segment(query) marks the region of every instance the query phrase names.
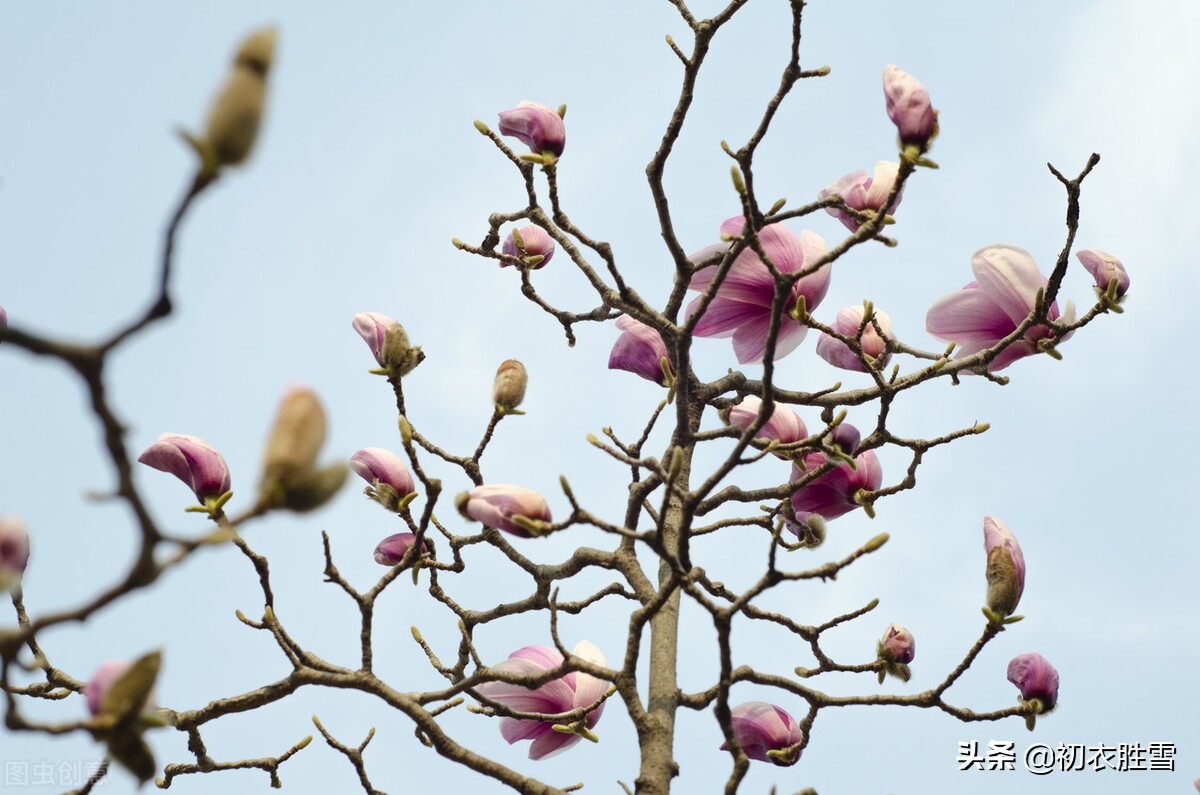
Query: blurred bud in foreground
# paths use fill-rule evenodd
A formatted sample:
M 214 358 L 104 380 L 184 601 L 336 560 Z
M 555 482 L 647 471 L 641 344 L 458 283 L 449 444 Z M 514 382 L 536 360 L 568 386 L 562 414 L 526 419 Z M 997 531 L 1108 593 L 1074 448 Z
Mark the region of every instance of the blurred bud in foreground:
M 858 340 L 866 356 L 876 370 L 884 368 L 890 359 L 890 354 L 887 350 L 887 341 L 895 339 L 891 329 L 890 317 L 882 310 L 872 310 L 872 321 L 862 324 L 866 311 L 862 304 L 841 309 L 831 325 L 832 330 L 845 337 Z M 829 364 L 842 369 L 863 372 L 869 372 L 858 355 L 840 340 L 823 333 L 816 344 L 816 352 Z
M 457 495 L 456 506 L 464 517 L 520 537 L 533 537 L 542 534 L 552 521 L 550 510 L 544 498 L 536 491 L 513 485 L 483 485 Z
M 553 158 L 561 156 L 565 147 L 565 127 L 562 119 L 558 112 L 546 106 L 523 100 L 516 108 L 499 112 L 499 129 L 501 135 L 516 137 L 528 146 L 534 155 L 549 155 Z
M 911 146 L 917 147 L 918 154 L 926 152 L 938 131 L 937 112 L 932 106 L 927 89 L 915 78 L 892 64 L 884 69 L 883 77 L 887 114 L 897 128 L 902 149 Z
M 154 469 L 172 474 L 188 486 L 201 503 L 220 497 L 230 490 L 231 484 L 229 469 L 221 454 L 199 437 L 181 434 L 165 433 L 138 457 L 137 461 Z
M 513 359 L 508 359 L 502 363 L 498 369 L 494 380 L 493 395 L 493 401 L 497 408 L 504 413 L 521 413 L 516 411 L 524 399 L 526 391 L 528 378 L 526 369 L 520 361 Z
M 555 252 L 555 243 L 549 234 L 539 226 L 529 225 L 513 231 L 505 239 L 502 245 L 502 253 L 509 256 L 523 258 L 534 269 L 540 269 L 550 262 Z M 502 260 L 499 264 L 502 268 L 511 264 Z M 541 259 L 531 262 L 536 256 Z
M 1097 295 L 1103 295 L 1107 293 L 1115 278 L 1116 282 L 1112 290 L 1114 300 L 1122 298 L 1128 290 L 1130 283 L 1130 279 L 1126 270 L 1120 261 L 1108 253 L 1095 249 L 1084 249 L 1077 252 L 1076 256 L 1085 268 L 1094 278 Z
M 1022 551 L 1014 535 L 1004 523 L 992 516 L 985 516 L 984 521 L 985 550 L 987 555 L 986 577 L 988 582 L 987 607 L 997 616 L 1002 618 L 1011 615 L 1016 608 L 1022 595 L 1026 568 Z
M 293 386 L 286 392 L 278 412 L 266 446 L 259 501 L 261 508 L 284 508 L 295 511 L 310 511 L 328 501 L 343 484 L 349 470 L 343 463 L 320 469 L 316 468 L 316 460 L 325 437 L 326 425 L 324 412 L 314 392 L 307 387 Z
M 157 767 L 151 751 L 142 736 L 143 731 L 149 727 L 166 725 L 165 721 L 154 713 L 153 690 L 161 664 L 161 653 L 156 651 L 148 653 L 131 664 L 121 661 L 105 663 L 96 672 L 83 692 L 89 709 L 103 728 L 95 732 L 97 738 L 105 741 L 110 756 L 143 782 L 153 777 Z
M 804 735 L 794 718 L 781 708 L 765 702 L 753 701 L 738 705 L 731 710 L 731 721 L 734 734 L 739 744 L 747 756 L 754 760 L 770 762 L 778 766 L 790 766 L 795 764 L 800 756 L 800 748 Z M 721 745 L 721 750 L 730 750 L 727 742 Z
M 884 210 L 884 205 L 894 186 L 898 175 L 899 163 L 879 160 L 874 169 L 873 176 L 869 176 L 865 170 L 859 170 L 846 175 L 822 189 L 818 195 L 819 200 L 840 195 L 849 209 L 865 212 L 893 214 L 900 204 L 904 193 L 902 189 L 892 204 Z M 837 219 L 853 233 L 864 223 L 841 207 L 827 207 L 826 211 Z
M 0 516 L 0 594 L 14 590 L 20 585 L 23 574 L 27 567 L 30 554 L 30 539 L 23 522 L 15 516 Z
M 415 483 L 403 461 L 391 451 L 382 448 L 372 447 L 357 451 L 350 457 L 349 464 L 352 471 L 361 477 L 370 485 L 364 491 L 369 497 L 391 511 L 398 511 L 412 500 L 408 495 L 415 495 Z

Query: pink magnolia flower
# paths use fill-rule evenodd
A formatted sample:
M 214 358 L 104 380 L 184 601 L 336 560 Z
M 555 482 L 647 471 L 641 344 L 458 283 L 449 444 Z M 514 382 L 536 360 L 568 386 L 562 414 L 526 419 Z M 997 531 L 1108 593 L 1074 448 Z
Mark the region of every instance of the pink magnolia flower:
M 937 111 L 933 109 L 927 89 L 915 78 L 893 65 L 888 65 L 883 72 L 883 82 L 888 116 L 897 127 L 902 146 L 916 145 L 922 153 L 927 150 L 930 142 L 937 132 Z
M 989 585 L 987 599 L 989 608 L 1003 615 L 1009 615 L 1015 610 L 1023 593 L 1026 566 L 1022 551 L 1013 533 L 1002 521 L 990 516 L 985 516 L 983 529 L 987 562 L 986 572 Z
M 139 456 L 138 461 L 155 469 L 174 475 L 191 489 L 199 501 L 203 503 L 209 498 L 216 498 L 229 491 L 231 484 L 230 474 L 226 462 L 218 452 L 198 437 L 180 434 L 165 433 Z
M 658 331 L 627 315 L 622 315 L 616 319 L 616 326 L 623 332 L 616 341 L 610 354 L 608 368 L 628 371 L 663 386 L 667 380 L 660 361 L 668 359 L 668 369 L 671 370 L 667 349 Z
M 113 683 L 130 669 L 132 663 L 122 660 L 113 660 L 102 664 L 95 672 L 83 691 L 89 711 L 93 716 L 99 715 L 104 697 Z M 155 709 L 153 693 L 147 699 L 141 711 L 148 712 Z
M 747 247 L 734 261 L 725 279 L 695 328 L 695 335 L 703 337 L 732 337 L 734 351 L 740 363 L 759 363 L 765 354 L 774 290 L 774 280 L 768 268 L 753 249 Z M 815 232 L 803 231 L 799 237 L 780 224 L 770 224 L 758 232 L 763 251 L 781 274 L 794 273 L 821 258 L 828 251 L 825 243 Z M 804 338 L 807 329 L 788 314 L 801 294 L 805 296 L 807 311 L 812 312 L 824 297 L 829 287 L 831 268 L 828 264 L 795 283 L 781 314 L 774 358 L 779 359 L 794 350 Z M 717 265 L 698 270 L 691 279 L 688 289 L 704 292 L 717 274 Z M 733 236 L 743 234 L 745 220 L 739 215 L 724 222 L 720 230 L 723 235 Z M 715 244 L 692 254 L 690 258 L 693 263 L 699 263 L 728 249 L 727 244 Z M 689 305 L 686 312 L 689 317 L 697 311 L 701 300 L 698 296 Z
M 1007 679 L 1019 688 L 1023 701 L 1038 699 L 1042 705 L 1041 713 L 1047 712 L 1054 708 L 1058 700 L 1059 676 L 1055 668 L 1039 653 L 1027 653 L 1018 656 L 1011 660 L 1007 669 Z
M 972 268 L 976 279 L 960 291 L 938 299 L 927 312 L 926 329 L 935 337 L 960 346 L 955 358 L 969 356 L 991 347 L 1012 333 L 1034 310 L 1038 291 L 1046 287 L 1048 280 L 1039 272 L 1032 256 L 1021 248 L 997 244 L 977 251 L 972 258 Z M 999 371 L 1021 358 L 1039 353 L 1038 340 L 1055 338 L 1046 326 L 1036 325 L 1002 351 L 988 366 L 989 371 Z M 1061 322 L 1070 323 L 1075 319 L 1074 305 L 1068 301 Z M 1060 320 L 1057 302 L 1053 302 L 1048 313 L 1049 319 Z M 1069 333 L 1058 340 L 1063 342 L 1070 337 Z
M 0 516 L 0 593 L 9 592 L 18 586 L 27 567 L 30 554 L 30 541 L 28 533 L 22 521 L 14 516 Z
M 1130 284 L 1130 279 L 1126 270 L 1120 261 L 1108 253 L 1095 249 L 1084 249 L 1077 252 L 1076 256 L 1085 268 L 1095 279 L 1096 288 L 1099 293 L 1106 291 L 1112 279 L 1117 278 L 1116 294 L 1119 297 L 1124 296 Z
M 900 204 L 903 196 L 903 189 L 897 196 L 894 202 L 884 210 L 884 204 L 895 184 L 898 175 L 899 163 L 886 161 L 879 161 L 874 168 L 873 176 L 869 176 L 865 170 L 859 170 L 846 175 L 822 189 L 818 195 L 819 200 L 840 194 L 846 206 L 855 210 L 894 213 Z M 862 223 L 841 207 L 830 207 L 825 210 L 837 219 L 852 232 L 857 231 Z
M 555 715 L 586 707 L 598 701 L 607 690 L 607 682 L 594 676 L 576 670 L 534 689 L 498 681 L 485 683 L 478 688 L 480 694 L 489 699 L 502 703 L 514 711 L 547 715 Z M 558 754 L 579 742 L 583 732 L 568 733 L 553 730 L 556 721 L 543 721 L 502 717 L 500 721 L 501 736 L 510 744 L 525 740 L 532 740 L 528 755 L 530 759 L 539 760 Z M 535 675 L 560 667 L 565 659 L 556 649 L 543 646 L 527 646 L 511 654 L 507 660 L 495 666 L 494 670 L 519 675 Z M 572 655 L 601 666 L 606 665 L 605 657 L 599 649 L 588 641 L 581 641 L 572 651 Z M 590 731 L 598 722 L 604 710 L 604 702 L 585 715 L 583 730 Z
M 517 230 L 521 236 L 525 257 L 541 255 L 542 260 L 530 267 L 534 269 L 540 269 L 550 262 L 555 252 L 555 243 L 549 234 L 539 226 L 529 225 Z M 518 248 L 514 236 L 511 232 L 505 239 L 502 245 L 502 254 L 517 257 L 522 256 Z M 507 267 L 510 263 L 502 260 L 499 267 Z
M 858 333 L 862 323 L 865 311 L 861 304 L 840 310 L 831 326 L 834 331 L 846 337 L 858 339 L 866 355 L 875 361 L 877 370 L 885 367 L 890 359 L 890 354 L 886 349 L 887 341 L 895 339 L 888 314 L 880 310 L 873 310 L 874 323 L 867 323 L 861 334 Z M 815 346 L 818 355 L 830 364 L 843 369 L 864 372 L 868 371 L 859 358 L 846 344 L 823 333 Z M 876 330 L 875 322 L 883 333 L 882 337 Z
M 894 662 L 904 664 L 911 663 L 915 656 L 915 639 L 908 630 L 898 625 L 891 624 L 885 632 L 881 641 L 881 649 L 886 649 L 886 654 L 890 655 Z
M 805 737 L 794 718 L 781 708 L 765 702 L 753 701 L 735 706 L 731 712 L 731 724 L 738 743 L 749 758 L 760 761 L 770 762 L 778 766 L 790 766 L 796 763 L 801 755 L 797 747 Z M 721 745 L 721 750 L 730 750 L 727 742 Z
M 387 537 L 376 546 L 374 553 L 374 560 L 379 564 L 390 567 L 398 565 L 416 541 L 416 535 L 412 533 L 399 533 Z M 423 550 L 428 553 L 429 547 L 427 540 L 423 545 Z
M 826 445 L 837 448 L 846 456 L 854 456 L 858 449 L 862 436 L 856 427 L 846 422 L 842 422 L 833 428 L 824 439 Z
M 561 156 L 565 146 L 565 127 L 562 119 L 555 110 L 547 106 L 523 100 L 516 108 L 499 112 L 500 128 L 501 135 L 516 137 L 528 146 L 535 155 L 548 153 L 556 157 Z
M 854 500 L 859 490 L 876 491 L 882 483 L 882 471 L 877 457 L 872 449 L 859 454 L 855 459 L 855 469 L 845 462 L 806 485 L 793 494 L 791 500 L 799 521 L 804 522 L 808 513 L 816 513 L 826 520 L 833 520 L 861 506 Z M 813 452 L 804 457 L 804 466 L 793 465 L 791 478 L 793 482 L 803 477 L 805 472 L 824 465 L 827 459 L 823 452 Z
M 387 330 L 397 322 L 389 316 L 375 312 L 365 312 L 356 314 L 352 322 L 353 328 L 363 339 L 368 345 L 375 359 L 381 366 L 385 366 L 383 354 L 385 339 Z
M 533 537 L 533 533 L 515 521 L 516 516 L 537 523 L 548 523 L 552 521 L 549 508 L 544 498 L 536 491 L 513 485 L 484 485 L 460 494 L 455 503 L 465 517 L 520 537 Z
M 398 495 L 403 496 L 415 492 L 414 481 L 403 461 L 391 451 L 382 448 L 373 447 L 360 450 L 353 454 L 349 461 L 350 469 L 371 485 L 384 484 L 392 488 Z
M 806 439 L 808 435 L 807 429 L 803 421 L 793 410 L 782 404 L 776 404 L 770 417 L 758 431 L 755 440 L 762 442 L 776 440 L 782 445 Z M 761 409 L 762 401 L 754 396 L 745 396 L 740 403 L 722 411 L 721 416 L 726 423 L 744 431 L 754 423 Z

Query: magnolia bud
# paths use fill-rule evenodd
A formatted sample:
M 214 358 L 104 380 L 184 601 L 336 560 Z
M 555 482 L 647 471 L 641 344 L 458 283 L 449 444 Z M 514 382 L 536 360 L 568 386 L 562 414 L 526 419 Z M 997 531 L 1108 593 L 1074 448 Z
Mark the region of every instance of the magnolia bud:
M 27 567 L 30 551 L 29 535 L 22 521 L 13 516 L 0 516 L 0 593 L 12 590 L 19 586 L 24 572 Z
M 266 99 L 266 77 L 272 63 L 277 33 L 276 28 L 270 27 L 256 32 L 244 40 L 236 56 L 233 69 L 212 108 L 206 126 L 205 143 L 217 166 L 231 165 L 243 162 L 252 150 L 260 125 Z
M 734 734 L 743 751 L 750 759 L 768 762 L 778 766 L 792 766 L 800 758 L 800 746 L 805 738 L 795 719 L 787 712 L 772 704 L 757 701 L 740 704 L 731 710 L 731 723 Z M 729 750 L 728 742 L 721 745 L 721 750 Z
M 420 347 L 411 346 L 408 336 L 402 326 L 398 323 L 394 323 L 387 328 L 384 339 L 381 356 L 383 366 L 391 370 L 397 375 L 402 377 L 410 372 L 424 360 L 425 356 Z
M 1053 709 L 1057 703 L 1059 686 L 1059 674 L 1045 657 L 1037 653 L 1026 653 L 1016 657 L 1008 664 L 1007 675 L 1008 680 L 1019 688 L 1022 700 L 1027 702 L 1036 699 L 1041 703 L 1040 713 L 1045 713 Z
M 984 518 L 985 549 L 987 556 L 986 576 L 988 584 L 987 607 L 999 616 L 1008 616 L 1016 609 L 1023 591 L 1025 571 L 1025 561 L 1019 545 L 1009 528 L 999 520 L 989 516 Z
M 278 412 L 266 448 L 259 500 L 261 506 L 286 508 L 297 511 L 311 510 L 327 501 L 343 483 L 348 473 L 347 466 L 340 464 L 322 469 L 316 469 L 316 458 L 324 441 L 326 424 L 324 412 L 315 394 L 307 387 L 292 387 L 285 395 Z
M 514 359 L 510 359 L 503 362 L 498 369 L 494 381 L 493 402 L 506 413 L 512 412 L 524 401 L 528 378 L 526 369 L 520 361 Z

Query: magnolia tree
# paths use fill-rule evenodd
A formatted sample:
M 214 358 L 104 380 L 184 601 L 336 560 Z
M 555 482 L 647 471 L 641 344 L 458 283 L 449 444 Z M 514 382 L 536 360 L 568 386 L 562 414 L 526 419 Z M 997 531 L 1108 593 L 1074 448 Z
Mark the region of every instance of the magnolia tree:
M 244 39 L 202 131 L 183 136 L 198 156 L 195 176 L 167 226 L 155 301 L 147 311 L 101 341 L 74 345 L 32 333 L 0 311 L 0 341 L 71 367 L 84 386 L 118 484 L 114 495 L 131 509 L 139 539 L 135 558 L 113 586 L 56 612 L 24 599 L 21 577 L 30 558 L 63 543 L 52 528 L 24 526 L 17 496 L 0 519 L 0 583 L 16 611 L 0 631 L 0 674 L 9 733 L 90 734 L 108 757 L 78 792 L 88 792 L 120 768 L 166 789 L 181 777 L 256 767 L 278 787 L 281 766 L 309 745 L 308 736 L 277 756 L 236 759 L 210 754 L 204 739 L 212 726 L 315 687 L 359 692 L 411 722 L 417 743 L 519 793 L 565 792 L 584 785 L 546 782 L 518 759 L 541 760 L 599 739 L 607 722 L 630 721 L 640 754 L 614 760 L 606 786 L 646 794 L 670 792 L 683 745 L 719 748 L 729 760 L 723 791 L 737 792 L 751 765 L 801 766 L 822 713 L 855 704 L 937 709 L 957 721 L 1017 721 L 1031 729 L 1058 704 L 1054 648 L 1012 655 L 994 702 L 977 709 L 957 702 L 949 691 L 988 645 L 1013 632 L 1027 571 L 1016 528 L 983 514 L 978 567 L 983 610 L 978 637 L 962 646 L 960 662 L 907 695 L 880 688 L 889 676 L 908 683 L 916 657 L 915 633 L 879 617 L 879 598 L 827 614 L 801 606 L 779 611 L 767 596 L 803 581 L 832 581 L 863 559 L 915 541 L 864 530 L 849 555 L 828 556 L 822 545 L 844 515 L 873 516 L 888 497 L 915 487 L 922 460 L 989 430 L 983 422 L 928 438 L 910 438 L 891 421 L 893 407 L 932 383 L 984 378 L 1001 386 L 1032 356 L 1060 357 L 1058 346 L 1101 315 L 1120 311 L 1130 278 L 1112 254 L 1076 246 L 1081 186 L 1099 156 L 1073 174 L 1049 167 L 1065 192 L 1067 238 L 1057 259 L 1041 268 L 1023 249 L 1003 243 L 979 248 L 931 306 L 891 308 L 919 318 L 939 346 L 930 350 L 893 334 L 891 316 L 868 300 L 845 308 L 823 305 L 831 281 L 856 278 L 848 256 L 861 246 L 895 246 L 903 196 L 910 181 L 935 177 L 936 100 L 915 76 L 882 62 L 881 113 L 896 127 L 896 158 L 833 180 L 798 206 L 756 192 L 756 155 L 792 90 L 831 71 L 800 66 L 802 2 L 792 2 L 791 48 L 777 87 L 747 141 L 721 144 L 729 159 L 731 217 L 712 227 L 711 244 L 690 252 L 677 235 L 663 174 L 692 108 L 697 79 L 722 29 L 746 3 L 739 0 L 706 20 L 674 1 L 691 41 L 666 40 L 683 75 L 676 105 L 645 170 L 664 246 L 654 259 L 671 272 L 671 289 L 656 296 L 638 292 L 609 244 L 572 222 L 559 195 L 560 180 L 570 180 L 566 109 L 528 101 L 474 126 L 524 189 L 524 204 L 490 215 L 481 238 L 453 242 L 484 265 L 511 268 L 515 288 L 574 344 L 579 330 L 604 323 L 616 331 L 607 366 L 662 388 L 633 432 L 597 429 L 586 451 L 626 484 L 623 502 L 592 504 L 561 478 L 561 512 L 513 470 L 484 477 L 483 461 L 502 424 L 538 444 L 537 416 L 520 418 L 528 382 L 543 375 L 510 358 L 496 370 L 492 414 L 474 450 L 451 452 L 405 398 L 439 386 L 421 380 L 425 355 L 394 315 L 364 294 L 362 313 L 345 320 L 362 339 L 363 389 L 391 390 L 397 423 L 346 461 L 322 454 L 328 409 L 313 390 L 296 385 L 283 395 L 257 477 L 194 434 L 167 432 L 143 450 L 131 448 L 122 416 L 106 389 L 110 357 L 170 315 L 177 231 L 196 198 L 252 152 L 266 103 L 276 32 L 267 28 Z M 199 705 L 158 702 L 172 648 L 134 649 L 94 671 L 64 671 L 42 641 L 48 632 L 79 624 L 172 574 L 193 555 L 215 546 L 249 561 L 235 575 L 257 578 L 262 605 L 236 617 L 271 640 L 288 669 L 282 678 Z M 268 513 L 319 511 L 353 476 L 365 481 L 365 496 L 399 524 L 373 548 L 382 574 L 369 584 L 342 575 L 328 534 L 323 536 L 324 576 L 357 608 L 359 644 L 331 660 L 290 629 L 273 588 L 273 565 L 255 549 L 253 525 Z M 409 581 L 420 587 L 424 602 L 405 601 L 426 668 L 388 677 L 375 665 L 382 632 L 375 609 Z M 755 653 L 733 643 L 735 626 L 757 625 L 807 649 L 805 664 L 785 674 L 755 665 Z M 180 507 L 196 516 L 182 535 L 152 515 L 134 477 L 139 465 L 178 477 Z M 482 549 L 501 555 L 526 585 L 524 594 L 491 606 L 457 596 L 464 578 L 489 578 Z M 680 653 L 680 612 L 713 625 L 712 680 L 700 687 L 681 686 L 681 671 L 696 652 Z M 811 331 L 817 357 L 862 379 L 855 389 L 836 383 L 778 384 L 779 360 L 813 355 L 798 348 Z M 756 580 L 733 586 L 716 563 L 696 564 L 698 538 L 736 535 L 757 567 Z M 317 732 L 368 794 L 396 786 L 373 776 L 367 738 L 341 738 L 314 717 Z M 538 291 L 546 267 L 575 270 L 595 292 L 589 306 L 561 306 Z M 492 725 L 513 748 L 511 754 L 486 757 L 446 726 L 449 711 Z M 850 660 L 829 651 L 828 639 L 854 622 L 872 626 L 879 643 Z M 601 607 L 622 617 L 627 642 L 602 648 L 582 632 Z M 1082 313 L 1058 295 L 1069 268 L 1083 268 L 1095 282 L 1095 301 Z M 730 338 L 740 368 L 712 377 L 702 363 L 711 337 Z M 432 604 L 457 621 L 457 642 L 429 642 L 418 628 Z M 563 560 L 546 556 L 545 540 L 586 530 L 607 543 L 579 546 Z M 158 759 L 146 739 L 168 731 L 183 733 L 190 759 Z M 803 225 L 824 212 L 842 222 L 846 235 L 830 243 Z M 477 635 L 498 630 L 511 640 L 507 659 L 480 652 Z M 544 625 L 546 642 L 533 643 L 504 628 L 523 615 Z M 857 675 L 857 694 L 830 693 L 821 682 L 836 674 Z M 681 711 L 710 716 L 703 735 L 676 726 Z M 570 599 L 560 593 L 582 578 L 598 576 L 604 583 Z M 59 702 L 48 720 L 30 715 L 38 700 Z M 908 464 L 886 472 L 879 453 L 889 450 Z M 463 477 L 472 487 L 455 494 L 442 483 Z

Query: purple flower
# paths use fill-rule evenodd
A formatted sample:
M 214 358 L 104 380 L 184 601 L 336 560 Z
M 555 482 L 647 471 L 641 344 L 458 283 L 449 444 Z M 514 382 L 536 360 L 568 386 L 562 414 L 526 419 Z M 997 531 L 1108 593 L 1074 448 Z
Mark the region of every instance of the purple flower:
M 521 537 L 532 537 L 537 534 L 528 525 L 549 524 L 552 520 L 549 508 L 544 498 L 536 491 L 513 485 L 484 485 L 460 494 L 456 500 L 456 505 L 464 517 Z
M 843 421 L 833 428 L 826 436 L 824 440 L 826 445 L 837 448 L 844 455 L 850 457 L 855 455 L 861 440 L 861 435 L 856 427 Z
M 528 146 L 534 154 L 544 155 L 548 153 L 555 157 L 561 156 L 565 147 L 565 127 L 562 119 L 554 109 L 543 105 L 527 101 L 523 101 L 514 109 L 499 112 L 500 128 L 501 135 L 516 137 Z
M 876 454 L 871 450 L 866 450 L 854 459 L 856 469 L 851 467 L 849 463 L 843 462 L 800 489 L 790 498 L 799 520 L 803 522 L 807 514 L 815 513 L 827 520 L 835 519 L 859 507 L 856 496 L 860 490 L 873 491 L 878 489 L 882 482 L 882 471 Z M 825 464 L 827 459 L 825 453 L 815 452 L 805 456 L 803 466 L 793 465 L 791 478 L 793 482 L 803 477 L 805 473 Z
M 1009 615 L 1016 609 L 1023 591 L 1026 567 L 1022 551 L 1014 535 L 1002 521 L 990 516 L 984 516 L 984 537 L 987 560 L 986 574 L 988 582 L 987 604 L 990 609 L 1003 616 Z
M 804 440 L 808 435 L 807 429 L 802 419 L 792 409 L 777 403 L 771 415 L 757 432 L 755 440 L 762 442 L 776 440 L 781 444 L 787 444 Z M 754 423 L 761 409 L 762 401 L 754 396 L 746 396 L 740 403 L 721 412 L 722 419 L 728 424 L 744 431 Z
M 496 681 L 486 683 L 477 688 L 481 695 L 519 712 L 555 715 L 586 707 L 598 701 L 607 691 L 607 682 L 584 672 L 570 672 L 535 689 L 520 685 Z M 533 740 L 528 755 L 533 760 L 548 758 L 573 746 L 597 724 L 605 706 L 601 703 L 587 714 L 574 733 L 555 731 L 556 722 L 502 717 L 500 723 L 501 736 L 510 744 L 523 740 Z M 494 670 L 517 675 L 532 676 L 560 667 L 565 659 L 556 649 L 542 646 L 527 646 L 511 654 L 507 660 L 495 666 Z M 572 651 L 573 655 L 600 666 L 607 664 L 601 651 L 588 641 L 581 641 Z
M 938 299 L 927 312 L 926 329 L 933 336 L 960 346 L 955 358 L 969 356 L 991 347 L 1012 333 L 1034 310 L 1038 291 L 1045 288 L 1048 281 L 1038 270 L 1029 252 L 1012 246 L 998 245 L 978 250 L 972 258 L 972 268 L 976 279 L 960 291 Z M 1043 339 L 1054 339 L 1054 333 L 1045 326 L 1037 325 L 1028 329 L 1023 336 L 1004 349 L 988 366 L 989 371 L 998 372 L 1018 359 L 1041 352 L 1037 342 Z M 1072 323 L 1075 318 L 1075 307 L 1069 300 L 1061 322 Z M 1057 301 L 1048 310 L 1049 320 L 1059 320 Z M 1057 340 L 1064 341 L 1072 334 L 1068 333 Z
M 19 586 L 24 572 L 27 568 L 30 552 L 30 541 L 28 533 L 22 521 L 14 516 L 0 516 L 0 592 L 8 592 Z
M 549 234 L 539 226 L 530 225 L 516 230 L 521 237 L 524 256 L 520 252 L 512 232 L 506 237 L 502 245 L 502 253 L 514 257 L 523 257 L 542 256 L 542 260 L 530 266 L 534 269 L 540 269 L 550 262 L 555 252 L 555 243 Z M 499 267 L 505 267 L 512 264 L 501 259 Z
M 897 127 L 902 146 L 916 145 L 922 153 L 927 150 L 930 142 L 937 132 L 937 112 L 932 108 L 928 91 L 917 79 L 893 65 L 888 65 L 883 72 L 883 82 L 888 116 Z
M 739 745 L 748 757 L 755 760 L 770 762 L 778 766 L 792 766 L 800 758 L 799 744 L 803 741 L 804 735 L 794 718 L 781 708 L 765 702 L 753 701 L 735 706 L 731 712 L 732 729 Z M 730 750 L 727 742 L 721 745 L 721 750 Z
M 891 357 L 886 348 L 887 341 L 895 339 L 891 329 L 890 317 L 884 311 L 873 310 L 874 323 L 867 323 L 860 336 L 859 330 L 863 325 L 865 311 L 862 305 L 841 309 L 830 328 L 845 337 L 858 339 L 865 353 L 873 362 L 876 369 L 884 369 Z M 843 342 L 823 333 L 815 346 L 818 355 L 833 366 L 848 370 L 868 372 L 859 357 Z M 876 322 L 882 333 L 882 337 L 875 329 Z
M 873 176 L 869 176 L 865 170 L 859 170 L 846 175 L 822 189 L 818 195 L 819 200 L 840 194 L 846 206 L 854 210 L 878 212 L 883 211 L 884 203 L 893 188 L 898 175 L 899 163 L 880 161 L 875 166 Z M 857 231 L 862 223 L 841 207 L 830 207 L 825 210 L 837 219 L 852 232 Z M 903 194 L 902 189 L 894 201 L 885 211 L 888 215 L 894 213 L 900 204 Z
M 667 377 L 661 364 L 663 359 L 668 359 L 668 370 L 670 365 L 666 346 L 657 330 L 626 315 L 616 318 L 616 327 L 623 332 L 614 343 L 608 363 L 608 368 L 628 371 L 660 385 L 665 385 Z
M 416 535 L 412 533 L 399 533 L 387 537 L 376 546 L 374 553 L 374 560 L 381 565 L 392 567 L 399 564 L 408 550 L 412 547 L 416 540 Z M 429 545 L 426 540 L 422 546 L 425 552 L 429 552 Z
M 1119 260 L 1108 253 L 1095 249 L 1082 249 L 1076 255 L 1078 259 L 1095 280 L 1097 293 L 1105 293 L 1113 277 L 1117 279 L 1116 294 L 1118 298 L 1125 295 L 1128 289 L 1130 281 L 1127 271 Z
M 375 359 L 381 366 L 385 366 L 383 353 L 386 334 L 388 329 L 397 322 L 389 316 L 375 312 L 365 312 L 356 314 L 352 322 L 353 328 L 363 339 L 368 345 Z
M 200 438 L 188 435 L 165 433 L 139 456 L 138 461 L 155 469 L 174 475 L 189 487 L 201 503 L 229 492 L 231 483 L 229 470 L 225 461 L 219 453 Z
M 104 697 L 112 685 L 131 668 L 131 663 L 123 660 L 113 660 L 102 664 L 95 672 L 83 691 L 89 712 L 94 716 L 101 714 L 101 708 Z M 149 694 L 142 708 L 141 712 L 148 712 L 155 709 L 153 694 Z
M 415 493 L 414 480 L 402 460 L 393 453 L 385 449 L 373 447 L 360 450 L 351 456 L 349 463 L 351 470 L 365 480 L 369 485 L 366 492 L 371 498 L 390 510 L 396 511 L 406 502 L 403 498 Z
M 891 657 L 891 661 L 903 664 L 911 663 L 915 656 L 915 640 L 908 630 L 892 623 L 885 632 L 880 643 L 882 657 L 885 653 Z
M 732 337 L 734 350 L 740 363 L 759 363 L 764 356 L 771 317 L 774 281 L 769 269 L 754 250 L 747 246 L 732 264 L 725 279 L 695 328 L 695 335 L 703 337 Z M 758 236 L 763 250 L 778 271 L 785 274 L 801 270 L 826 254 L 828 248 L 819 235 L 804 230 L 799 237 L 780 224 L 771 224 L 760 230 Z M 782 311 L 774 358 L 779 359 L 794 350 L 804 338 L 807 329 L 788 314 L 801 294 L 805 297 L 807 312 L 815 309 L 828 291 L 831 269 L 828 264 L 796 282 Z M 714 265 L 698 270 L 691 279 L 689 289 L 704 292 L 716 275 L 718 267 Z M 715 244 L 690 255 L 692 263 L 700 263 L 728 249 L 728 244 Z M 738 216 L 725 221 L 720 230 L 726 236 L 742 235 L 744 228 L 744 217 Z M 688 318 L 696 312 L 701 300 L 698 296 L 687 307 Z
M 1058 699 L 1059 675 L 1055 668 L 1039 653 L 1027 653 L 1018 656 L 1011 660 L 1007 669 L 1007 679 L 1019 688 L 1022 700 L 1027 701 L 1037 699 L 1042 703 L 1041 713 L 1047 712 L 1053 709 Z

